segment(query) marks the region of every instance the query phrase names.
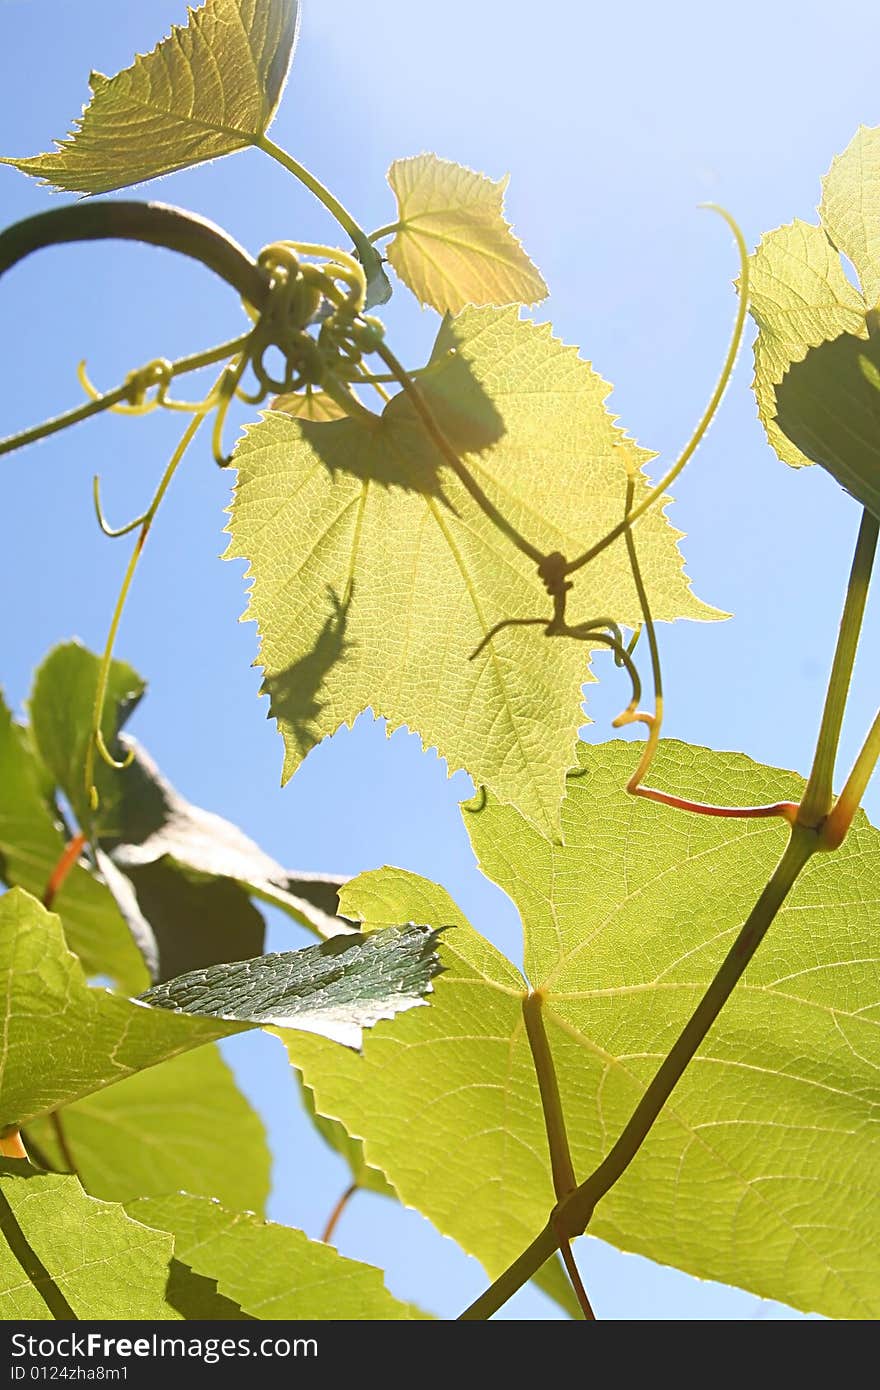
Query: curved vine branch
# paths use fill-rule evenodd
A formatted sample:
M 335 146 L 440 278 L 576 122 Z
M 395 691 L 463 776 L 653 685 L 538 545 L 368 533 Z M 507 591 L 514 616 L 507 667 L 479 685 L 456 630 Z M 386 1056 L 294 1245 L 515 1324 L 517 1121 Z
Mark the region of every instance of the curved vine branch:
M 0 233 L 0 276 L 33 252 L 56 245 L 74 242 L 111 239 L 130 240 L 166 248 L 195 259 L 236 289 L 244 300 L 259 311 L 265 305 L 270 287 L 269 278 L 252 257 L 218 226 L 208 220 L 173 206 L 160 203 L 128 200 L 108 200 L 69 204 L 17 222 Z

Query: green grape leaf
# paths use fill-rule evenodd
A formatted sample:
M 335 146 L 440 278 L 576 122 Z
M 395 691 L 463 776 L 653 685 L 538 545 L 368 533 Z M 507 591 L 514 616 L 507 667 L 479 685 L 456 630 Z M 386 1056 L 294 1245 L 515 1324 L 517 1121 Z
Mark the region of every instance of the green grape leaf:
M 360 1189 L 393 1198 L 397 1196 L 383 1173 L 365 1161 L 362 1140 L 348 1134 L 343 1125 L 337 1120 L 318 1114 L 311 1089 L 303 1083 L 301 1075 L 297 1074 L 304 1109 L 326 1144 L 342 1158 L 350 1171 L 352 1183 Z
M 809 351 L 803 361 L 793 364 L 776 389 L 777 422 L 785 434 L 810 460 L 820 463 L 859 501 L 880 519 L 880 356 L 877 339 L 844 334 Z
M 389 927 L 381 936 L 346 935 L 295 952 L 275 953 L 253 959 L 199 969 L 153 987 L 140 998 L 150 1006 L 192 1016 L 206 1016 L 245 1023 L 299 1028 L 325 1036 L 352 1049 L 360 1048 L 364 1029 L 423 1003 L 439 966 L 435 950 L 436 933 L 415 925 Z
M 535 567 L 498 533 L 438 453 L 405 395 L 395 396 L 374 426 L 356 419 L 314 425 L 271 412 L 239 441 L 228 558 L 246 559 L 253 582 L 247 616 L 259 624 L 265 690 L 285 741 L 285 781 L 314 745 L 369 707 L 395 728 L 406 724 L 447 759 L 451 770 L 463 768 L 542 827 L 557 830 L 566 769 L 571 766 L 589 655 L 580 642 L 548 641 L 539 627 L 509 627 L 472 655 L 499 619 L 550 616 L 549 599 Z M 549 327 L 520 320 L 517 309 L 470 309 L 440 328 L 434 370 L 419 380 L 433 411 L 481 487 L 507 518 L 540 549 L 576 556 L 620 521 L 624 511 L 627 465 L 639 471 L 651 456 L 631 441 L 604 407 L 609 387 L 573 349 L 555 340 Z M 639 556 L 656 619 L 719 617 L 691 594 L 673 527 L 658 506 L 639 523 Z M 639 621 L 639 603 L 622 539 L 600 555 L 570 596 L 571 622 L 607 615 L 626 625 Z M 643 496 L 648 483 L 640 473 L 635 497 Z M 503 436 L 497 439 L 497 410 L 503 418 Z
M 298 0 L 208 0 L 190 13 L 188 24 L 176 27 L 149 55 L 137 57 L 132 65 L 112 78 L 97 73 L 91 74 L 92 99 L 75 124 L 75 130 L 50 153 L 4 161 L 60 190 L 92 194 L 109 192 L 211 160 L 257 143 L 270 125 L 282 93 L 297 36 L 299 13 Z
M 869 128 L 862 125 L 844 152 L 834 158 L 828 173 L 822 181 L 822 197 L 819 208 L 821 222 L 833 246 L 851 261 L 857 273 L 868 309 L 875 307 L 880 297 L 880 159 L 880 127 Z
M 130 1214 L 146 1226 L 174 1233 L 176 1254 L 197 1272 L 217 1281 L 218 1291 L 234 1300 L 250 1315 L 259 1319 L 322 1320 L 404 1320 L 425 1317 L 419 1310 L 394 1298 L 385 1288 L 381 1270 L 340 1256 L 331 1246 L 308 1239 L 303 1232 L 222 1207 L 219 1203 L 181 1193 L 160 1198 L 146 1198 L 128 1204 Z
M 100 800 L 98 813 L 92 813 L 85 775 L 87 752 L 91 737 L 93 710 L 99 675 L 100 659 L 75 640 L 55 647 L 37 668 L 28 704 L 32 739 L 50 775 L 67 798 L 81 827 L 92 827 L 98 835 L 113 835 L 118 827 L 117 812 L 122 786 L 117 772 L 96 755 L 93 769 Z M 142 678 L 127 664 L 114 660 L 110 668 L 101 729 L 108 749 L 117 760 L 126 752 L 118 740 L 119 732 L 143 696 L 146 686 Z
M 834 1317 L 871 1318 L 880 1313 L 880 1217 L 873 1178 L 879 1156 L 875 1120 L 880 1062 L 874 933 L 880 877 L 880 835 L 860 814 L 840 851 L 812 859 L 631 1167 L 597 1207 L 590 1232 L 620 1247 L 687 1271 Z M 781 854 L 787 829 L 777 821 L 700 818 L 630 798 L 623 789 L 637 752 L 627 743 L 580 748 L 581 774 L 571 778 L 563 813 L 565 844 L 554 842 L 493 798 L 465 807 L 465 818 L 481 868 L 516 902 L 523 920 L 527 979 L 546 994 L 545 1014 L 577 1176 L 586 1178 L 612 1145 L 716 970 Z M 372 1034 L 361 1057 L 331 1054 L 319 1040 L 286 1035 L 287 1050 L 314 1092 L 317 1108 L 363 1138 L 366 1161 L 384 1171 L 404 1202 L 416 1207 L 497 1275 L 541 1229 L 554 1202 L 539 1096 L 522 1020 L 523 977 L 451 909 L 443 890 L 396 869 L 355 879 L 343 892 L 343 909 L 373 926 L 413 912 L 423 921 L 456 921 L 441 945 L 444 966 L 432 1008 Z M 692 798 L 746 804 L 801 796 L 803 780 L 745 757 L 663 742 L 653 771 L 660 786 Z
M 547 297 L 548 289 L 541 275 L 529 259 L 504 216 L 504 195 L 508 181 L 506 177 L 496 182 L 468 168 L 430 154 L 394 161 L 387 176 L 398 203 L 398 222 L 386 255 L 397 273 L 421 302 L 440 311 L 457 313 L 468 304 L 535 304 Z
M 66 839 L 58 817 L 47 800 L 52 781 L 38 758 L 27 730 L 16 724 L 0 695 L 0 880 L 10 887 L 18 885 L 36 897 L 42 897 L 52 873 L 64 851 Z M 101 974 L 115 981 L 126 993 L 137 994 L 150 982 L 144 961 L 108 889 L 81 864 L 75 864 L 54 898 L 54 908 L 61 916 L 68 945 L 80 958 L 86 975 Z
M 776 390 L 791 363 L 802 359 L 809 349 L 844 332 L 863 331 L 865 309 L 861 296 L 845 277 L 840 259 L 821 228 L 799 221 L 765 234 L 750 261 L 750 310 L 759 328 L 754 347 L 755 376 L 753 384 L 760 417 L 770 443 L 782 461 L 798 467 L 810 462 L 782 431 L 776 421 Z
M 196 972 L 153 989 L 136 1001 L 87 987 L 80 963 L 66 948 L 59 920 L 18 887 L 0 898 L 0 973 L 7 1002 L 3 1051 L 0 1055 L 0 1129 L 16 1127 L 166 1059 L 209 1042 L 268 1022 L 288 1027 L 314 1029 L 356 1047 L 362 1028 L 424 1003 L 438 965 L 432 933 L 420 927 L 395 928 L 380 939 L 346 936 L 309 948 Z
M 31 1158 L 62 1172 L 69 1168 L 71 1160 L 84 1187 L 92 1196 L 124 1203 L 142 1196 L 158 1196 L 178 1189 L 217 1199 L 226 1204 L 262 1213 L 270 1188 L 270 1156 L 262 1122 L 237 1088 L 233 1075 L 216 1046 L 209 1045 L 170 1059 L 63 1108 L 55 1118 L 43 1117 L 30 1123 L 22 1137 Z
M 350 925 L 337 918 L 338 894 L 344 878 L 283 868 L 232 823 L 185 800 L 165 778 L 149 755 L 134 739 L 124 735 L 121 746 L 134 760 L 118 777 L 117 837 L 103 842 L 115 865 L 130 878 L 140 899 L 142 884 L 149 882 L 149 870 L 174 865 L 191 879 L 226 880 L 250 895 L 278 907 L 323 938 L 352 930 Z M 182 903 L 175 906 L 176 915 L 184 916 L 187 910 Z M 145 915 L 156 926 L 150 910 Z M 206 958 L 193 964 L 211 963 Z
M 342 419 L 346 417 L 346 413 L 334 398 L 321 391 L 310 389 L 304 391 L 288 393 L 275 397 L 271 403 L 271 409 L 297 418 L 320 422 Z
M 87 1197 L 76 1177 L 37 1172 L 22 1161 L 0 1160 L 0 1305 L 0 1317 L 7 1321 L 116 1319 L 169 1320 L 180 1316 L 166 1297 L 174 1244 L 170 1235 L 129 1218 L 121 1206 Z
M 861 127 L 845 151 L 836 157 L 823 181 L 818 226 L 798 221 L 764 235 L 751 261 L 751 310 L 759 329 L 755 343 L 755 390 L 759 414 L 772 447 L 783 461 L 796 467 L 818 461 L 864 505 L 876 513 L 880 504 L 880 474 L 872 378 L 860 367 L 863 357 L 875 366 L 876 353 L 869 341 L 880 285 L 880 130 Z M 847 277 L 841 257 L 847 257 L 860 279 L 859 289 Z M 840 337 L 848 341 L 830 349 Z
M 296 1071 L 305 1110 L 326 1143 L 343 1159 L 350 1171 L 352 1183 L 359 1189 L 398 1200 L 398 1195 L 384 1174 L 365 1160 L 363 1141 L 350 1135 L 339 1121 L 322 1115 L 317 1111 L 311 1090 L 304 1083 L 300 1073 Z M 583 1316 L 568 1275 L 559 1257 L 553 1257 L 531 1281 L 543 1292 L 557 1303 L 574 1319 L 582 1320 Z

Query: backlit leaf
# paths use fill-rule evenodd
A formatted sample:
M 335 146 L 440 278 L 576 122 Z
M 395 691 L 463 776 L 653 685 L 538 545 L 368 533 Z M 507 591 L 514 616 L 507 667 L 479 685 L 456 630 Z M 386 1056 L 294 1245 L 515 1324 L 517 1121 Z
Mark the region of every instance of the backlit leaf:
M 64 191 L 96 194 L 126 187 L 227 154 L 255 143 L 266 131 L 275 113 L 289 67 L 298 29 L 298 0 L 210 0 L 190 12 L 188 24 L 176 27 L 150 54 L 137 57 L 132 65 L 112 78 L 94 72 L 91 76 L 92 97 L 73 133 L 57 144 L 56 151 L 29 158 L 3 161 Z
M 48 1117 L 30 1122 L 23 1138 L 31 1158 L 63 1172 L 72 1158 L 79 1179 L 90 1195 L 119 1202 L 181 1190 L 261 1213 L 270 1189 L 270 1158 L 263 1124 L 237 1088 L 231 1071 L 213 1044 L 165 1061 L 78 1101 L 59 1112 L 65 1147 L 60 1147 L 57 1127 Z
M 835 159 L 824 179 L 819 226 L 798 221 L 765 235 L 752 259 L 752 312 L 760 328 L 755 343 L 755 394 L 769 441 L 782 460 L 795 466 L 818 461 L 864 505 L 880 516 L 880 449 L 877 444 L 876 391 L 871 373 L 876 373 L 875 351 L 869 341 L 880 285 L 880 130 L 861 127 L 845 151 Z M 841 256 L 847 257 L 859 278 L 860 290 L 847 278 Z
M 880 1154 L 875 1120 L 880 1066 L 875 931 L 880 877 L 880 836 L 861 815 L 840 851 L 813 858 L 630 1169 L 597 1207 L 591 1233 L 666 1264 L 834 1317 L 873 1318 L 880 1312 L 880 1220 L 874 1178 Z M 541 834 L 513 810 L 491 800 L 464 809 L 480 866 L 514 899 L 523 917 L 527 978 L 547 994 L 545 1013 L 577 1175 L 585 1179 L 607 1153 L 703 992 L 780 856 L 787 832 L 780 822 L 709 819 L 630 799 L 623 789 L 636 755 L 630 744 L 581 749 L 582 774 L 571 779 L 563 811 L 564 847 Z M 401 1196 L 498 1274 L 541 1229 L 554 1202 L 541 1107 L 521 1014 L 524 979 L 454 911 L 442 889 L 395 869 L 356 879 L 343 893 L 344 910 L 378 926 L 405 913 L 459 924 L 442 939 L 444 965 L 433 1007 L 372 1034 L 361 1056 L 333 1053 L 317 1040 L 287 1036 L 289 1052 L 314 1092 L 318 1108 L 363 1138 L 366 1161 L 383 1170 Z M 743 804 L 800 796 L 803 780 L 742 757 L 667 742 L 655 764 L 658 784 L 687 796 Z
M 508 178 L 494 182 L 486 176 L 435 155 L 425 154 L 393 162 L 387 177 L 399 205 L 396 234 L 386 250 L 389 262 L 420 301 L 440 311 L 457 313 L 468 304 L 534 304 L 544 299 L 549 292 L 539 272 L 529 259 L 504 216 L 504 196 Z
M 272 413 L 247 431 L 235 454 L 238 476 L 231 516 L 229 558 L 246 558 L 253 581 L 247 617 L 259 622 L 264 685 L 285 742 L 285 781 L 315 744 L 366 709 L 420 733 L 423 743 L 518 807 L 536 824 L 554 832 L 579 723 L 581 687 L 588 674 L 588 652 L 579 642 L 547 640 L 540 627 L 506 628 L 474 657 L 475 650 L 499 619 L 550 616 L 549 599 L 535 568 L 488 520 L 437 451 L 404 394 L 394 398 L 374 426 L 353 419 L 317 425 Z M 540 549 L 576 556 L 622 519 L 628 466 L 638 470 L 651 456 L 626 436 L 604 406 L 610 388 L 579 355 L 553 337 L 550 328 L 521 321 L 517 309 L 470 309 L 440 329 L 433 370 L 420 380 L 435 415 L 494 505 Z M 638 525 L 639 556 L 656 618 L 719 616 L 692 595 L 673 528 L 658 506 Z M 607 615 L 626 625 L 639 621 L 639 603 L 622 539 L 585 570 L 570 599 L 571 622 Z M 639 479 L 637 500 L 648 485 Z
M 172 1236 L 131 1219 L 120 1206 L 87 1197 L 76 1177 L 37 1172 L 24 1162 L 0 1160 L 0 1317 L 5 1320 L 40 1320 L 177 1319 L 180 1315 L 166 1298 L 173 1252 Z
M 65 946 L 59 920 L 17 887 L 0 898 L 0 982 L 7 1002 L 3 1052 L 0 1056 L 0 1128 L 20 1127 L 33 1118 L 124 1079 L 128 1075 L 207 1042 L 266 1023 L 314 1030 L 357 1046 L 362 1028 L 423 1002 L 437 965 L 432 933 L 417 927 L 395 928 L 380 939 L 346 935 L 307 949 L 212 968 L 157 987 L 138 1000 L 128 1000 L 87 986 L 78 960 Z
M 40 899 L 65 848 L 67 836 L 46 796 L 53 783 L 40 762 L 27 730 L 13 722 L 10 712 L 0 696 L 0 878 L 8 887 L 18 885 Z M 134 994 L 148 986 L 149 978 L 142 957 L 108 889 L 81 864 L 75 864 L 56 895 L 53 906 L 61 916 L 68 945 L 79 956 L 86 974 L 107 976 L 128 992 Z
M 237 1302 L 248 1315 L 261 1319 L 396 1320 L 424 1317 L 418 1310 L 394 1298 L 385 1287 L 380 1269 L 341 1257 L 332 1246 L 308 1239 L 303 1232 L 222 1207 L 219 1203 L 181 1193 L 161 1198 L 148 1198 L 128 1204 L 129 1213 L 147 1226 L 174 1233 L 176 1255 L 197 1272 L 217 1281 L 218 1291 Z

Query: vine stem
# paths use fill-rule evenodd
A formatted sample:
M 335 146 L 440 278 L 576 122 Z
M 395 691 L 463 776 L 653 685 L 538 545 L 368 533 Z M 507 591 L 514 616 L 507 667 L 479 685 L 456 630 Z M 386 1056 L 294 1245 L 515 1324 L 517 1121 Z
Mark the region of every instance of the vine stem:
M 130 587 L 156 513 L 179 466 L 213 403 L 216 391 L 225 378 L 227 371 L 225 367 L 218 381 L 206 398 L 202 410 L 191 419 L 165 470 L 152 500 L 146 512 L 128 563 L 112 617 L 99 672 L 93 709 L 92 733 L 87 750 L 84 773 L 86 793 L 94 809 L 97 795 L 94 780 L 95 748 L 103 750 L 102 719 L 115 641 Z
M 522 1010 L 539 1087 L 550 1154 L 553 1185 L 558 1205 L 576 1189 L 577 1183 L 572 1160 L 555 1066 L 543 1019 L 543 1007 L 547 996 L 539 987 L 523 997 Z M 564 1264 L 585 1320 L 596 1320 L 579 1272 L 569 1240 L 563 1234 L 558 1243 Z
M 320 1239 L 323 1243 L 327 1244 L 331 1241 L 339 1221 L 349 1203 L 359 1189 L 358 1182 L 352 1182 L 341 1195 L 331 1211 Z
M 84 404 L 27 430 L 0 440 L 0 455 L 6 454 L 40 440 L 127 401 L 131 387 L 130 380 Z M 252 330 L 247 333 L 211 349 L 179 359 L 170 364 L 170 378 L 197 370 L 233 356 L 246 347 L 251 335 Z
M 332 192 L 286 151 L 264 134 L 255 143 L 257 148 L 277 162 L 307 188 L 330 213 L 350 238 L 365 268 L 372 264 L 381 267 L 381 257 L 365 231 Z
M 785 851 L 719 969 L 664 1061 L 660 1066 L 613 1147 L 592 1174 L 554 1209 L 547 1228 L 461 1317 L 465 1319 L 490 1318 L 538 1269 L 547 1257 L 547 1242 L 552 1239 L 557 1249 L 563 1240 L 585 1232 L 598 1201 L 617 1183 L 636 1156 L 673 1091 L 746 968 L 805 865 L 820 846 L 815 831 L 794 824 Z
M 87 837 L 82 831 L 73 836 L 62 852 L 50 875 L 42 897 L 43 906 L 47 909 L 51 909 L 58 893 L 61 889 L 70 872 L 77 862 L 85 846 Z
M 878 711 L 864 744 L 836 803 L 820 830 L 820 848 L 835 850 L 843 841 L 858 809 L 864 792 L 880 758 L 880 711 Z
M 832 804 L 834 770 L 844 715 L 877 545 L 880 522 L 865 508 L 862 514 L 814 758 L 806 789 L 798 813 L 798 823 L 816 828 L 827 816 Z M 844 793 L 848 807 L 857 784 L 850 788 L 849 782 Z M 847 810 L 838 813 L 835 807 L 836 829 L 842 822 Z M 852 811 L 853 815 L 865 788 L 862 784 Z
M 690 439 L 676 461 L 661 480 L 621 522 L 580 556 L 566 564 L 565 573 L 572 574 L 590 562 L 638 521 L 667 491 L 682 471 L 701 443 L 721 402 L 730 380 L 743 337 L 749 301 L 749 268 L 748 253 L 742 233 L 736 222 L 726 210 L 716 204 L 703 204 L 707 209 L 717 212 L 727 224 L 735 238 L 740 260 L 740 298 L 732 336 L 719 379 L 706 408 Z
M 549 1147 L 554 1191 L 558 1201 L 574 1191 L 577 1185 L 569 1145 L 555 1067 L 543 1020 L 544 991 L 537 989 L 523 997 L 522 1010 L 538 1083 Z

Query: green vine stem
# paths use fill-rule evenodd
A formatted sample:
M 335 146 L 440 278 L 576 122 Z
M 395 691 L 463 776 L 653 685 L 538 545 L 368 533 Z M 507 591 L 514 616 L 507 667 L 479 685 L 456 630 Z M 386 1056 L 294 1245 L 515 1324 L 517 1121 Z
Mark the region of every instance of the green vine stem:
M 306 187 L 330 213 L 351 239 L 369 281 L 382 274 L 382 258 L 365 231 L 332 192 L 286 151 L 264 134 L 255 143 L 257 148 L 274 160 Z M 379 302 L 383 302 L 390 296 L 386 294 Z
M 93 710 L 92 733 L 86 755 L 84 773 L 85 789 L 93 810 L 97 808 L 98 800 L 94 771 L 96 750 L 113 766 L 120 766 L 109 753 L 103 740 L 102 721 L 115 642 L 131 583 L 157 511 L 178 468 L 206 416 L 216 401 L 216 391 L 226 377 L 228 368 L 224 368 L 218 382 L 205 399 L 203 409 L 192 417 L 164 472 L 151 502 L 144 515 L 138 536 L 132 551 L 114 609 L 100 666 Z
M 11 453 L 116 406 L 130 401 L 132 388 L 131 379 L 141 374 L 135 371 L 122 384 L 74 409 L 27 430 L 0 440 L 0 455 Z M 169 363 L 169 377 L 174 377 L 195 371 L 229 358 L 245 349 L 251 336 L 250 332 L 208 350 Z
M 636 1156 L 673 1091 L 712 1026 L 807 862 L 819 847 L 816 832 L 794 824 L 783 856 L 714 978 L 608 1154 L 585 1182 L 559 1203 L 541 1234 L 461 1317 L 465 1319 L 488 1319 L 535 1273 L 547 1257 L 548 1242 L 552 1240 L 558 1249 L 564 1237 L 570 1239 L 585 1232 L 598 1201 L 616 1184 Z
M 522 1010 L 538 1083 L 549 1147 L 554 1191 L 558 1202 L 575 1190 L 577 1184 L 571 1157 L 555 1067 L 542 1016 L 545 995 L 539 988 L 523 997 Z
M 820 830 L 820 848 L 834 850 L 843 842 L 861 802 L 864 792 L 880 758 L 880 711 L 878 711 L 867 737 L 841 793 L 836 803 Z
M 843 720 L 864 613 L 880 528 L 878 520 L 865 508 L 861 519 L 813 764 L 798 814 L 799 824 L 816 827 L 827 817 L 832 804 L 834 771 Z M 842 811 L 835 824 L 835 834 L 847 813 Z M 864 790 L 864 784 L 852 809 L 853 815 Z M 849 806 L 851 791 L 846 799 Z

